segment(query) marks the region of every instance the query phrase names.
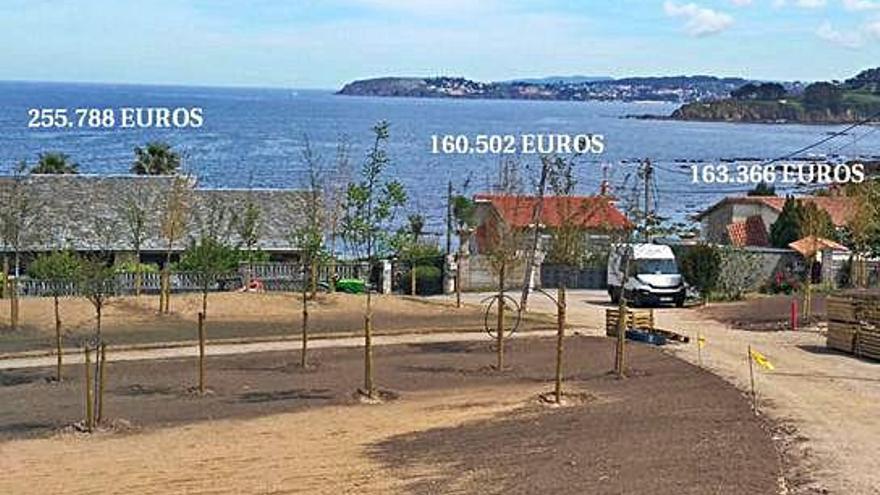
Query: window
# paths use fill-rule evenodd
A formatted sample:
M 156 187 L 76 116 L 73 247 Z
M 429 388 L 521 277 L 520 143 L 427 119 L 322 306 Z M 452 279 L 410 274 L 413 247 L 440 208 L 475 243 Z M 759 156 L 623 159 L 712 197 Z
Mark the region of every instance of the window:
M 636 261 L 636 272 L 639 274 L 678 274 L 679 272 L 675 260 L 671 259 L 644 259 Z

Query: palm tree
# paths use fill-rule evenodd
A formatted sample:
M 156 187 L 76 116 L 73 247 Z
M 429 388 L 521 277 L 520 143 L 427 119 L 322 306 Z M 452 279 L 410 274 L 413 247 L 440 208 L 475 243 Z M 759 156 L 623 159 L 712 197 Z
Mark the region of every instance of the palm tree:
M 37 165 L 32 168 L 30 173 L 35 174 L 77 174 L 79 165 L 71 160 L 69 156 L 60 152 L 40 153 Z
M 172 175 L 176 174 L 180 166 L 181 160 L 180 154 L 173 150 L 168 143 L 160 142 L 150 142 L 144 147 L 136 147 L 134 150 L 135 156 L 135 160 L 131 168 L 131 172 L 138 175 Z

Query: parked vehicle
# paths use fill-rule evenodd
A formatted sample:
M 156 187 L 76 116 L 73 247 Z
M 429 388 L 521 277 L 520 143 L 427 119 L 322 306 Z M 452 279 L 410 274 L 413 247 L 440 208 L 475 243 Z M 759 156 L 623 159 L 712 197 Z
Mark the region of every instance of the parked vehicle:
M 612 302 L 618 303 L 622 294 L 633 306 L 653 305 L 672 303 L 679 307 L 684 305 L 687 292 L 687 288 L 679 271 L 675 256 L 670 246 L 653 244 L 617 244 L 612 247 L 608 260 L 607 272 L 608 292 Z

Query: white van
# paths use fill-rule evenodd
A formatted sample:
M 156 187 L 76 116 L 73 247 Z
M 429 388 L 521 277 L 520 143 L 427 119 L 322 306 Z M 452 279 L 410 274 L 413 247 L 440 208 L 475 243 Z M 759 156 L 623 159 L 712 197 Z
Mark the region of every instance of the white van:
M 618 303 L 622 293 L 628 302 L 636 306 L 672 303 L 679 307 L 683 306 L 686 298 L 686 288 L 673 252 L 669 246 L 652 244 L 617 244 L 611 246 L 607 268 L 608 293 L 614 303 Z

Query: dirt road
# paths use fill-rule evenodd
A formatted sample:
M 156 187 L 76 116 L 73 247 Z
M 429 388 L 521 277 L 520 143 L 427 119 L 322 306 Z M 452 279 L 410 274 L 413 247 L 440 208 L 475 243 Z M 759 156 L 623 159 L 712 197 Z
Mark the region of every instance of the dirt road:
M 880 494 L 880 363 L 862 360 L 825 350 L 825 337 L 817 331 L 785 332 L 761 332 L 737 330 L 708 318 L 696 310 L 664 308 L 656 310 L 657 323 L 663 328 L 682 331 L 696 341 L 697 334 L 702 334 L 707 342 L 702 352 L 703 366 L 745 391 L 749 389 L 747 350 L 748 344 L 766 355 L 776 367 L 775 371 L 758 371 L 756 379 L 761 410 L 775 419 L 795 426 L 805 442 L 795 447 L 794 456 L 805 456 L 800 462 L 807 472 L 789 474 L 799 479 L 805 492 L 823 493 L 823 489 L 835 494 Z M 568 316 L 580 333 L 600 335 L 604 333 L 604 311 L 608 306 L 608 296 L 601 291 L 569 291 Z M 697 346 L 693 344 L 667 346 L 667 350 L 681 358 L 696 364 L 698 360 Z M 552 304 L 544 297 L 532 297 L 530 310 L 550 313 L 554 310 Z M 479 302 L 485 295 L 467 295 L 468 302 Z

